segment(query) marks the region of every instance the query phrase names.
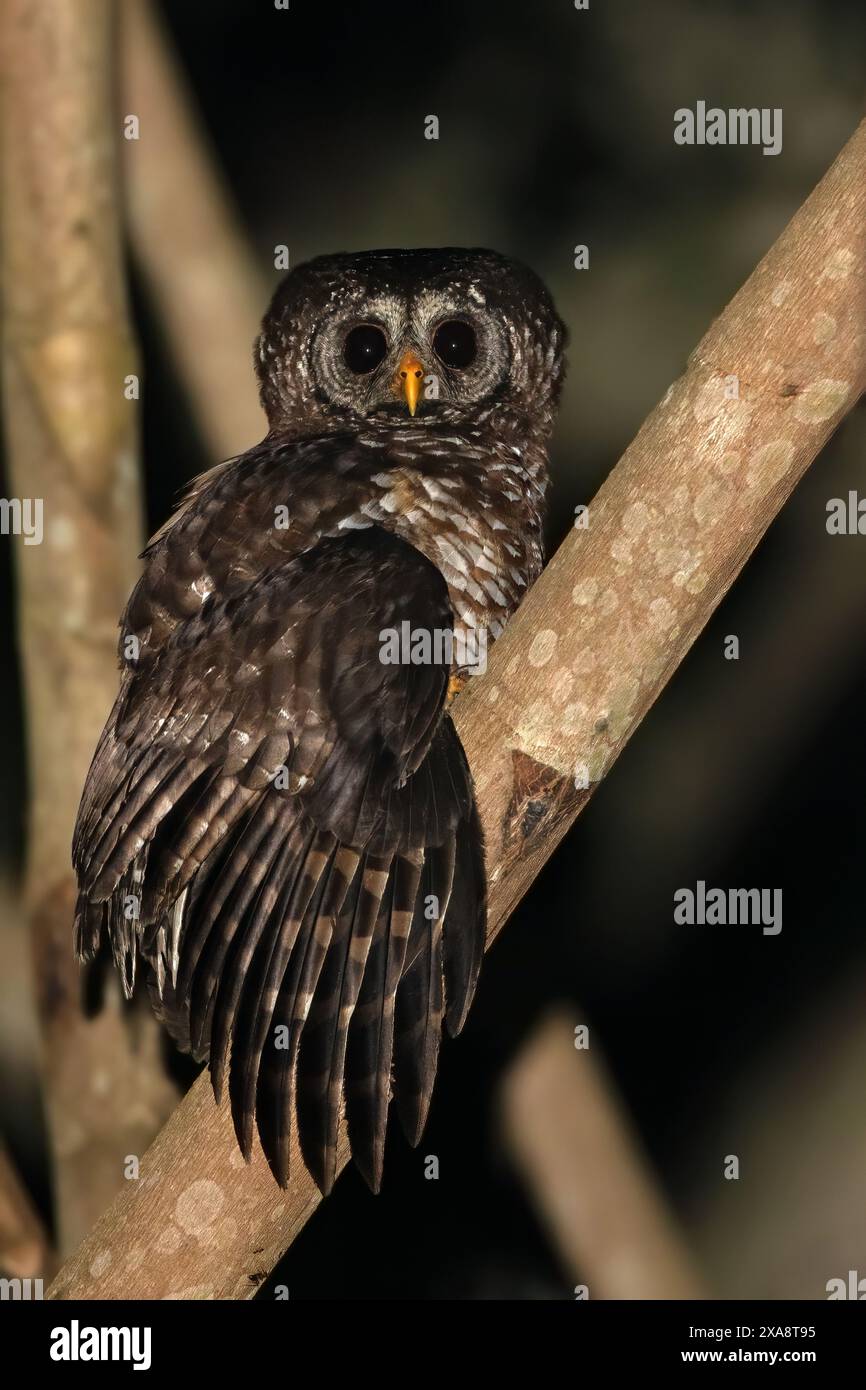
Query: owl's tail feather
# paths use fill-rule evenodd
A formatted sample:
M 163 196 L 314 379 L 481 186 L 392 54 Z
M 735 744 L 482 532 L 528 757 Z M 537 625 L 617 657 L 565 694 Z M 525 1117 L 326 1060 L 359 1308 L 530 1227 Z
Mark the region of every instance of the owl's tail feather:
M 295 1107 L 295 1078 L 299 1043 L 306 1024 L 312 1000 L 317 997 L 320 975 L 335 933 L 335 925 L 348 914 L 355 915 L 355 904 L 360 892 L 359 853 L 338 845 L 329 861 L 314 902 L 308 910 L 278 997 L 274 1017 L 274 1036 L 283 1046 L 264 1049 L 260 1065 L 256 1101 L 256 1118 L 262 1146 L 272 1171 L 282 1187 L 287 1185 L 290 1169 L 290 1153 Z
M 487 892 L 483 832 L 474 796 L 468 814 L 456 837 L 456 852 L 452 891 L 443 923 L 444 965 L 446 1004 L 445 1023 L 450 1036 L 455 1037 L 461 1032 L 473 999 L 485 949 L 487 916 Z
M 356 887 L 346 911 L 338 916 L 301 1040 L 297 1066 L 297 1109 L 300 1144 L 305 1163 L 324 1194 L 330 1191 L 336 1176 L 338 1130 L 344 1080 L 348 1028 L 355 1009 L 367 965 L 370 945 L 392 874 L 392 859 L 365 854 L 356 875 Z
M 396 858 L 376 924 L 359 996 L 348 1030 L 345 1075 L 345 1100 L 349 1139 L 353 1158 L 374 1193 L 381 1185 L 388 1107 L 391 1094 L 391 1069 L 395 1022 L 395 997 L 404 971 L 409 937 L 421 885 L 421 900 L 431 884 L 430 868 L 421 851 Z
M 416 908 L 407 956 L 410 963 L 397 990 L 396 1003 L 394 1065 L 395 1103 L 403 1131 L 413 1147 L 420 1141 L 427 1119 L 437 1067 L 443 1012 L 451 1036 L 461 1030 L 474 994 L 484 950 L 486 919 L 486 884 L 483 859 L 483 835 L 473 799 L 466 820 L 442 849 L 430 853 L 424 870 L 443 893 L 439 918 L 430 923 L 428 904 L 438 900 L 439 894 L 423 894 Z
M 444 1001 L 442 922 L 438 920 L 428 925 L 421 936 L 418 954 L 400 982 L 396 998 L 395 1023 L 394 1076 L 395 1103 L 402 1128 L 410 1144 L 417 1145 L 425 1127 L 437 1068 Z
M 287 1047 L 284 1031 L 288 1025 L 278 1006 L 288 996 L 297 997 L 298 983 L 306 977 L 310 985 L 300 1006 L 305 1016 L 321 965 L 320 952 L 316 950 L 315 931 L 332 876 L 335 848 L 332 836 L 307 826 L 311 833 L 305 850 L 300 858 L 291 894 L 283 913 L 276 915 L 274 931 L 259 944 L 246 979 L 233 1033 L 229 1086 L 232 1113 L 240 1148 L 247 1159 L 252 1151 L 257 1105 L 263 1070 L 270 1060 L 280 1072 L 293 1070 L 296 1044 Z M 276 1154 L 270 1141 L 264 1151 L 272 1165 Z M 284 1186 L 288 1176 L 287 1166 L 281 1180 Z M 263 1147 L 270 1134 L 262 1136 Z M 309 970 L 314 960 L 317 968 Z
M 310 860 L 327 857 L 333 846 L 332 839 L 300 820 L 272 859 L 249 906 L 233 957 L 219 977 L 210 1036 L 209 1059 L 215 1097 L 220 1101 L 227 1065 L 232 1113 L 241 1150 L 248 1159 L 252 1146 L 258 1072 L 263 1048 L 276 1045 L 270 1032 L 277 996 L 319 882 L 310 868 Z
M 188 998 L 191 1021 L 191 1036 L 196 1050 L 204 1054 L 211 1050 L 214 1001 L 225 979 L 231 977 L 234 990 L 244 984 L 244 968 L 267 921 L 255 909 L 261 905 L 262 894 L 276 885 L 285 890 L 287 879 L 298 866 L 292 852 L 297 853 L 300 826 L 288 835 L 280 820 L 280 808 L 274 800 L 266 797 L 250 816 L 245 817 L 213 867 L 209 861 L 193 884 L 185 926 L 178 978 L 178 997 Z M 221 993 L 221 1017 L 230 1029 L 237 997 Z
M 93 867 L 101 887 L 81 894 L 78 934 L 82 953 L 93 951 L 106 924 L 116 950 L 138 949 L 153 972 L 149 984 L 155 1008 L 179 1046 L 208 1061 L 217 1100 L 227 1085 L 238 1144 L 249 1159 L 257 1128 L 264 1153 L 279 1184 L 286 1185 L 299 1152 L 322 1192 L 329 1192 L 336 1178 L 342 1108 L 353 1158 L 373 1191 L 380 1189 L 391 1088 L 409 1141 L 418 1143 L 426 1121 L 436 1070 L 443 1019 L 451 1033 L 459 1031 L 471 1001 L 483 952 L 486 913 L 482 840 L 468 768 L 456 732 L 446 719 L 419 770 L 392 795 L 366 848 L 343 845 L 332 830 L 314 823 L 301 797 L 281 795 L 274 787 L 233 792 L 218 778 L 178 782 L 167 772 L 171 803 L 159 822 L 156 818 L 157 793 L 142 767 L 132 817 L 114 838 L 102 831 L 104 850 Z M 143 920 L 119 927 L 116 914 L 132 883 L 143 900 Z M 140 831 L 153 818 L 155 828 L 142 849 Z

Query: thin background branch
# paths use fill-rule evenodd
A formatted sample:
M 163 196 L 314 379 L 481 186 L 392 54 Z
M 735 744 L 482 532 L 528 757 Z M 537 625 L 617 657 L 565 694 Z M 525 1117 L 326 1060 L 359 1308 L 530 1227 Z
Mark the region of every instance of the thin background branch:
M 0 1277 L 17 1278 L 50 1278 L 56 1267 L 56 1260 L 43 1224 L 23 1184 L 6 1147 L 0 1139 Z
M 194 414 L 207 445 L 221 459 L 253 446 L 268 430 L 250 364 L 253 343 L 266 302 L 267 290 L 233 210 L 159 20 L 148 0 L 123 0 L 120 9 L 120 96 L 126 112 L 139 118 L 139 140 L 124 140 L 124 175 L 133 248 L 151 292 L 175 366 L 186 387 Z
M 136 410 L 124 393 L 125 378 L 137 370 L 128 317 L 117 214 L 116 129 L 111 93 L 113 7 L 109 0 L 7 0 L 0 11 L 0 58 L 3 84 L 0 159 L 2 193 L 3 392 L 10 482 L 16 496 L 44 502 L 44 540 L 33 546 L 14 539 L 20 599 L 19 630 L 27 710 L 30 792 L 27 886 L 43 1044 L 45 1092 L 53 1154 L 58 1242 L 62 1251 L 75 1247 L 121 1184 L 124 1155 L 141 1154 L 176 1099 L 160 1065 L 158 1032 L 147 1018 L 132 1039 L 115 1004 L 90 1022 L 81 1013 L 79 968 L 73 959 L 70 934 L 75 892 L 69 857 L 72 828 L 84 777 L 117 686 L 116 619 L 134 579 L 142 529 L 136 460 Z
M 593 1299 L 699 1299 L 706 1295 L 673 1216 L 666 1204 L 603 1064 L 592 1029 L 586 1048 L 575 1048 L 575 1017 L 558 1010 L 545 1018 L 528 1039 L 503 1077 L 499 1098 L 505 1142 L 565 1268 Z

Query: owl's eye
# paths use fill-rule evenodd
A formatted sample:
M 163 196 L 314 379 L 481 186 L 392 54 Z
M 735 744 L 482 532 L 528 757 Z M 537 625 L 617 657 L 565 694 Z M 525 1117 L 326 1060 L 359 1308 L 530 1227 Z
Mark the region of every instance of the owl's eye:
M 387 348 L 387 339 L 381 328 L 371 324 L 362 324 L 353 328 L 346 337 L 344 345 L 344 358 L 347 365 L 354 374 L 368 374 L 381 364 L 386 354 Z
M 440 324 L 433 337 L 433 346 L 436 353 L 446 366 L 456 369 L 464 369 L 469 366 L 476 356 L 477 349 L 475 333 L 470 325 L 460 320 L 450 320 Z

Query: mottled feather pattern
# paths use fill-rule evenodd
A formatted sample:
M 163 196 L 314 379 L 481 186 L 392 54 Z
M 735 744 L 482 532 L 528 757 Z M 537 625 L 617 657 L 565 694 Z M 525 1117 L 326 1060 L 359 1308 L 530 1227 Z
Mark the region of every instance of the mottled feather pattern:
M 328 257 L 292 273 L 274 297 L 255 356 L 271 432 L 261 444 L 201 478 L 145 552 L 145 568 L 121 621 L 121 687 L 85 785 L 72 848 L 79 884 L 74 943 L 81 959 L 93 958 L 107 935 L 128 994 L 142 966 L 156 1011 L 178 1045 L 209 1064 L 216 1098 L 227 1089 L 240 1149 L 248 1159 L 257 1135 L 277 1182 L 286 1185 L 295 1126 L 304 1162 L 324 1193 L 336 1180 L 339 1127 L 345 1117 L 353 1157 L 373 1191 L 381 1186 L 390 1099 L 412 1144 L 419 1141 L 429 1109 L 442 1030 L 460 1031 L 471 1003 L 483 955 L 486 909 L 482 835 L 469 768 L 447 709 L 451 657 L 437 652 L 424 664 L 382 661 L 382 633 L 401 629 L 497 635 L 541 569 L 546 444 L 562 374 L 562 328 L 539 281 L 494 253 L 446 251 Z M 403 337 L 415 345 L 452 302 L 476 317 L 480 345 L 476 388 L 441 367 L 442 398 L 408 421 L 384 377 L 356 382 L 339 376 L 343 323 L 380 311 L 395 354 Z

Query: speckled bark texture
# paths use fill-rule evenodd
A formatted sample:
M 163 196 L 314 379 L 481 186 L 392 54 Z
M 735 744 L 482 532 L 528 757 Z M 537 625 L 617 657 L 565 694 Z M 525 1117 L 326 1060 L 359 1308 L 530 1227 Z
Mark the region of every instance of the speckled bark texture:
M 569 536 L 494 649 L 486 677 L 472 681 L 455 706 L 455 717 L 474 773 L 486 835 L 491 884 L 490 939 L 496 934 L 694 641 L 794 486 L 866 383 L 866 122 L 694 354 L 684 375 L 669 389 L 590 507 L 590 526 Z M 201 1077 L 144 1159 L 140 1181 L 131 1182 L 51 1287 L 53 1298 L 238 1298 L 250 1296 L 314 1209 L 319 1197 L 295 1152 L 292 1187 L 284 1195 L 276 1189 L 260 1154 L 246 1171 L 236 1151 L 227 1110 L 213 1107 L 206 1078 Z
M 493 887 L 490 932 L 494 936 L 599 780 L 605 775 L 704 625 L 806 469 L 866 387 L 866 124 L 862 123 L 832 168 L 691 356 L 686 372 L 670 387 L 590 506 L 590 525 L 569 535 L 496 647 L 486 680 L 471 685 L 458 704 L 455 717 L 474 773 L 485 828 Z M 515 756 L 532 759 L 549 791 L 535 800 L 530 823 L 515 796 Z M 590 785 L 582 796 L 573 789 L 585 779 Z
M 115 1005 L 88 1022 L 80 1010 L 80 971 L 72 956 L 70 926 L 75 897 L 70 860 L 71 835 L 81 787 L 118 681 L 115 652 L 117 615 L 136 575 L 141 528 L 136 452 L 136 406 L 124 395 L 124 378 L 136 367 L 126 308 L 120 234 L 116 223 L 115 136 L 110 87 L 111 7 L 107 0 L 7 0 L 0 18 L 2 77 L 2 258 L 4 418 L 11 495 L 43 500 L 43 543 L 28 546 L 20 536 L 6 538 L 16 561 L 31 792 L 27 891 L 32 927 L 60 1248 L 73 1249 L 121 1186 L 124 1154 L 142 1152 L 172 1107 L 176 1094 L 163 1075 L 156 1028 L 148 1018 L 134 1040 Z

